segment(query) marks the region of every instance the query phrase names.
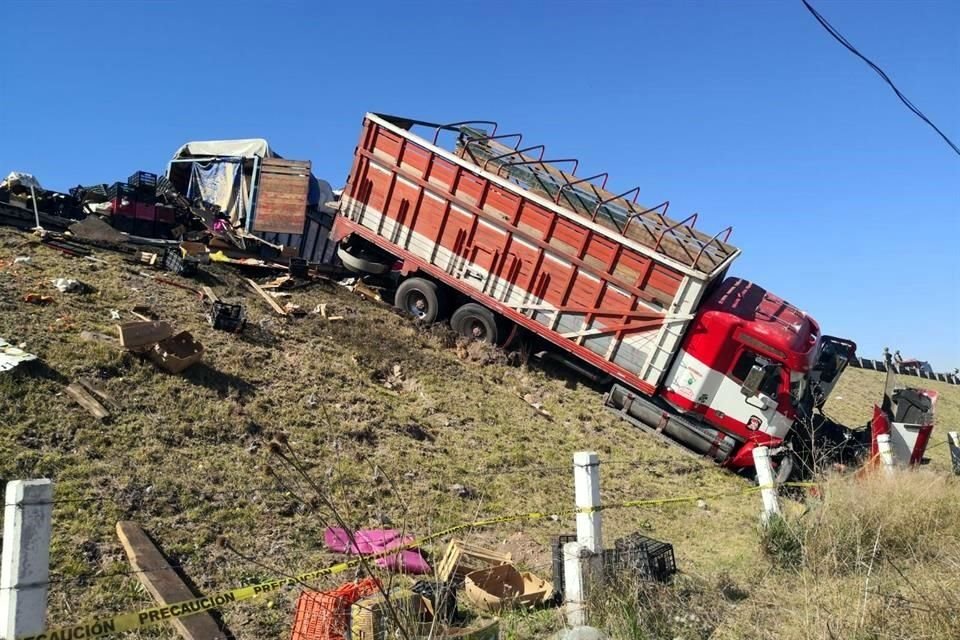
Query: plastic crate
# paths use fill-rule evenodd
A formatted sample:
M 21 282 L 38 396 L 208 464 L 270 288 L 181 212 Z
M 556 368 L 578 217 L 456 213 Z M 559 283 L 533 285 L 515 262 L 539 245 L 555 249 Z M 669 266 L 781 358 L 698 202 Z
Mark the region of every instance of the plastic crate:
M 128 178 L 127 184 L 139 191 L 155 191 L 158 183 L 158 178 L 157 174 L 143 171 L 137 171 Z
M 197 262 L 190 260 L 185 260 L 180 247 L 174 247 L 166 250 L 164 254 L 163 264 L 165 269 L 178 275 L 185 276 L 195 275 L 198 270 Z
M 209 317 L 211 326 L 215 329 L 231 332 L 238 332 L 242 330 L 245 325 L 245 314 L 242 306 L 238 304 L 227 304 L 219 301 L 215 301 L 212 306 L 212 310 Z
M 615 541 L 615 546 L 609 559 L 605 558 L 604 565 L 615 571 L 631 573 L 645 580 L 651 580 L 661 582 L 667 582 L 677 571 L 673 548 L 672 544 L 652 539 L 637 532 Z
M 554 596 L 557 602 L 561 602 L 563 597 L 564 577 L 565 576 L 564 567 L 563 549 L 564 545 L 570 542 L 576 542 L 577 538 L 576 534 L 562 534 L 564 535 L 555 536 L 551 539 L 552 559 L 552 568 Z
M 346 583 L 331 591 L 319 592 L 303 591 L 297 601 L 291 640 L 342 640 L 349 630 L 350 608 L 357 601 L 376 592 L 378 583 L 374 578 L 367 578 L 358 582 Z
M 136 198 L 136 190 L 131 186 L 125 183 L 119 182 L 115 182 L 107 188 L 106 194 L 108 199 L 113 200 L 121 198 L 126 198 L 134 202 Z
M 308 265 L 307 260 L 300 258 L 290 258 L 289 267 L 289 271 L 292 276 L 300 278 L 306 278 L 308 274 Z

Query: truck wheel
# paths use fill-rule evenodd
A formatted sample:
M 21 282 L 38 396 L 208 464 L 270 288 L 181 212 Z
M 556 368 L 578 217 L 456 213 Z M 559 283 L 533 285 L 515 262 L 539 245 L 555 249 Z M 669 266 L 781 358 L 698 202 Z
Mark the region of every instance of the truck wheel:
M 403 281 L 396 290 L 394 303 L 397 308 L 412 315 L 421 321 L 428 324 L 435 322 L 440 312 L 440 303 L 437 284 L 427 279 L 415 277 Z
M 483 341 L 496 345 L 498 338 L 498 328 L 495 316 L 490 310 L 476 303 L 467 303 L 457 309 L 453 314 L 450 321 L 452 329 L 461 335 L 470 339 Z

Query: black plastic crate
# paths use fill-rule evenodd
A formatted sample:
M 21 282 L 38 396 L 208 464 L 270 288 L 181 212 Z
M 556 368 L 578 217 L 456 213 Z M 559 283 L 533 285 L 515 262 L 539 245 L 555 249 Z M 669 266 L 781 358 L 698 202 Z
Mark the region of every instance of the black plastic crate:
M 615 571 L 631 573 L 645 580 L 652 580 L 660 582 L 667 582 L 677 571 L 675 558 L 672 544 L 656 540 L 638 533 L 634 533 L 616 541 L 609 559 L 605 558 L 604 566 L 608 566 Z
M 604 577 L 612 580 L 625 575 L 638 577 L 642 581 L 667 582 L 676 572 L 676 565 L 672 544 L 655 540 L 638 533 L 635 533 L 615 541 L 614 549 L 606 549 L 601 552 Z M 566 543 L 578 541 L 575 533 L 552 537 L 552 556 L 553 584 L 556 602 L 562 602 L 564 582 L 564 573 L 563 548 Z
M 292 257 L 289 262 L 289 271 L 292 276 L 299 278 L 306 278 L 308 274 L 308 261 L 302 258 Z
M 137 171 L 128 178 L 127 184 L 133 187 L 139 191 L 155 191 L 158 183 L 158 178 L 157 174 L 143 171 Z
M 163 262 L 164 269 L 181 276 L 191 276 L 196 274 L 198 270 L 197 263 L 191 260 L 185 260 L 180 247 L 176 247 L 165 250 Z
M 563 549 L 564 545 L 570 542 L 576 542 L 577 538 L 576 534 L 564 534 L 562 535 L 554 536 L 551 541 L 552 559 L 552 573 L 554 593 L 558 603 L 562 601 L 562 597 L 564 584 L 564 564 Z
M 227 304 L 216 300 L 212 305 L 212 309 L 209 318 L 211 326 L 215 329 L 231 332 L 237 332 L 241 331 L 245 325 L 245 314 L 241 305 L 237 304 Z
M 137 195 L 135 189 L 131 186 L 125 183 L 120 182 L 116 182 L 109 186 L 106 192 L 107 198 L 111 200 L 119 198 L 126 198 L 132 201 L 135 201 Z

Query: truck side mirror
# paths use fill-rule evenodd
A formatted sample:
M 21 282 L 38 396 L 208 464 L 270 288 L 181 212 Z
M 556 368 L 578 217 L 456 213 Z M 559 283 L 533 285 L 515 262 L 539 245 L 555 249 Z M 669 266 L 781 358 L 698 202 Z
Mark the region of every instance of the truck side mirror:
M 741 386 L 741 393 L 747 397 L 757 396 L 766 374 L 766 368 L 760 364 L 754 364 L 746 376 Z

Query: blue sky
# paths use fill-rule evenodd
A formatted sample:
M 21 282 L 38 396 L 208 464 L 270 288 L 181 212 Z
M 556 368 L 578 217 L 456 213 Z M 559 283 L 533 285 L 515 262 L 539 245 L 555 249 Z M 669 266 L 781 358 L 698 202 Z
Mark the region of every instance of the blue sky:
M 161 170 L 178 145 L 191 140 L 263 136 L 286 157 L 313 160 L 314 173 L 339 187 L 345 180 L 364 111 L 379 111 L 438 121 L 490 118 L 534 143 L 545 143 L 554 157 L 580 157 L 581 176 L 609 170 L 611 188 L 620 192 L 640 184 L 643 203 L 670 200 L 673 214 L 697 212 L 706 231 L 734 225 L 732 242 L 744 250 L 733 270 L 794 302 L 818 318 L 825 333 L 854 338 L 862 355 L 877 357 L 885 344 L 947 370 L 960 365 L 960 161 L 935 133 L 906 110 L 876 75 L 826 34 L 799 2 L 540 2 L 336 3 L 302 2 L 27 2 L 7 0 L 0 29 L 0 122 L 0 172 L 31 171 L 50 189 L 122 179 L 136 169 Z M 863 52 L 886 70 L 903 92 L 956 141 L 960 141 L 960 3 L 947 0 L 872 3 L 817 0 L 814 5 Z

